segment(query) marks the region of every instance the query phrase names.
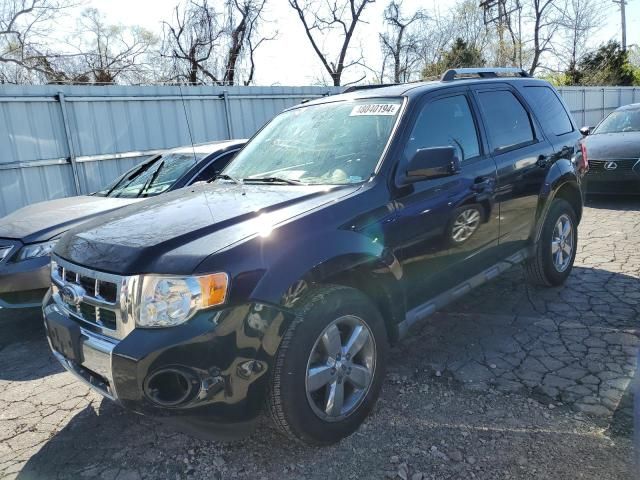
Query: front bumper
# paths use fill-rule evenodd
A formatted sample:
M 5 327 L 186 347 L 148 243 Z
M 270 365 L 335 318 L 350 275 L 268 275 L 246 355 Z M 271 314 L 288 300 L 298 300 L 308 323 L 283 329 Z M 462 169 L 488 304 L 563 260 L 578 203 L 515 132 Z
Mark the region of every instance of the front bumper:
M 632 160 L 605 161 L 601 160 L 590 160 L 590 168 L 586 176 L 586 191 L 590 194 L 620 194 L 624 195 L 633 194 L 640 194 L 640 160 Z
M 6 262 L 0 263 L 0 308 L 29 308 L 40 307 L 44 296 L 50 284 L 50 257 L 46 256 L 15 263 L 11 262 Z
M 175 426 L 179 429 L 201 437 L 227 440 L 244 437 L 252 431 L 262 411 L 272 366 L 282 333 L 293 315 L 276 307 L 258 304 L 244 304 L 213 311 L 202 312 L 181 326 L 163 329 L 134 329 L 122 340 L 112 339 L 86 328 L 76 319 L 70 319 L 78 324 L 80 330 L 75 347 L 79 358 L 72 359 L 56 349 L 52 341 L 49 322 L 70 320 L 48 293 L 43 308 L 49 343 L 54 355 L 63 366 L 83 382 L 105 397 L 130 410 L 160 419 Z M 157 400 L 157 391 L 166 388 L 161 384 L 152 384 L 153 380 L 168 371 L 183 372 L 189 383 L 189 393 L 174 405 L 160 404 Z

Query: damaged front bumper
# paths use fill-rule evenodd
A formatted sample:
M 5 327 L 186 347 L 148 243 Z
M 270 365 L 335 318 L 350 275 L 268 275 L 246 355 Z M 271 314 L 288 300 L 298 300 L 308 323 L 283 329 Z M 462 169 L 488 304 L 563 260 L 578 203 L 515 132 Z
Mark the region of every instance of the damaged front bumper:
M 59 305 L 60 298 L 49 292 L 43 306 L 47 336 L 54 355 L 65 368 L 86 384 L 105 397 L 132 411 L 160 419 L 184 431 L 201 437 L 227 440 L 244 437 L 252 431 L 261 413 L 268 387 L 270 373 L 282 335 L 294 315 L 275 306 L 250 303 L 201 312 L 183 325 L 160 329 L 135 328 L 122 339 L 110 338 L 99 332 L 89 323 L 77 318 Z

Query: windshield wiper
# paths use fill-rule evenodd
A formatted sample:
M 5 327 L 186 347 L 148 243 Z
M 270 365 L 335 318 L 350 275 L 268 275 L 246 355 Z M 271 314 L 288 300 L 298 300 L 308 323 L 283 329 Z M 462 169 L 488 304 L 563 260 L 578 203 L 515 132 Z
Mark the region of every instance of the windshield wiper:
M 120 187 L 120 190 L 124 190 L 137 176 L 143 173 L 147 170 L 156 162 L 159 157 L 155 159 L 147 162 L 137 168 L 131 173 L 127 177 L 123 178 L 119 181 L 110 189 L 109 189 L 105 195 L 105 197 L 109 197 L 114 191 Z M 128 182 L 121 187 L 120 186 L 124 182 Z
M 210 183 L 217 179 L 221 179 L 233 181 L 235 183 L 242 186 L 242 182 L 238 179 L 234 177 L 227 174 L 218 174 L 206 182 Z
M 242 182 L 250 182 L 248 181 L 267 183 L 286 183 L 292 185 L 307 185 L 301 181 L 290 179 L 279 177 L 271 176 L 269 177 L 252 177 L 244 178 Z
M 164 164 L 164 160 L 159 163 L 159 164 L 157 168 L 150 177 L 148 181 L 146 182 L 145 183 L 137 195 L 137 197 L 139 197 L 151 186 L 158 176 L 161 169 L 163 168 Z

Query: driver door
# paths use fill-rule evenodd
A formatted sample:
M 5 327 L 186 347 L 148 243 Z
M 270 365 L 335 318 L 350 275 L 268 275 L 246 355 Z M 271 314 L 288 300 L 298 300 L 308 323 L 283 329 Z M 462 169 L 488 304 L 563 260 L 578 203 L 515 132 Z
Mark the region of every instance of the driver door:
M 493 265 L 497 259 L 496 249 L 499 233 L 499 216 L 495 210 L 496 166 L 492 157 L 488 154 L 472 100 L 466 89 L 456 89 L 424 101 L 414 121 L 401 164 L 406 166 L 417 150 L 432 147 L 454 146 L 462 169 L 449 177 L 424 180 L 408 184 L 401 188 L 396 200 L 399 211 L 397 231 L 402 240 L 401 256 L 409 309 L 415 308 Z

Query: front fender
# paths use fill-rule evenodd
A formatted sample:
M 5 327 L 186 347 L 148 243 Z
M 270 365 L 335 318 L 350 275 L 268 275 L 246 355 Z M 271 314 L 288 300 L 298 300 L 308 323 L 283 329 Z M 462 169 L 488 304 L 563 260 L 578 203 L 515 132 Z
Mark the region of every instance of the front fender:
M 349 270 L 364 264 L 369 264 L 384 268 L 386 263 L 384 246 L 374 238 L 356 232 L 345 230 L 339 230 L 334 232 L 327 232 L 314 239 L 313 242 L 301 242 L 283 252 L 279 257 L 272 262 L 269 269 L 258 282 L 252 294 L 252 298 L 275 304 L 287 304 L 290 296 L 297 288 L 297 284 L 301 281 L 321 281 L 343 271 Z

